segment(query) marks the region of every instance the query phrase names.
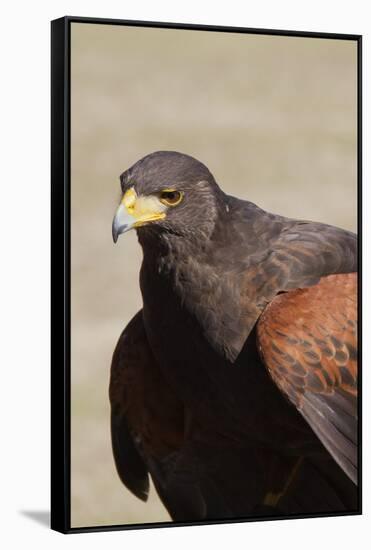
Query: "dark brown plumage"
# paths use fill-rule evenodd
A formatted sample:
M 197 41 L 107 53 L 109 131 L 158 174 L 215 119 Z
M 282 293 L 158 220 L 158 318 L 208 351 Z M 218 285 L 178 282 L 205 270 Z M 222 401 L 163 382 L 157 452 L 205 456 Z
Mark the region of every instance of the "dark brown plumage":
M 148 493 L 148 472 L 174 520 L 196 520 L 280 514 L 352 511 L 357 508 L 356 437 L 356 268 L 357 246 L 354 234 L 324 224 L 293 220 L 265 212 L 253 204 L 224 194 L 207 168 L 193 158 L 173 152 L 158 152 L 144 158 L 121 176 L 123 199 L 113 224 L 114 240 L 125 230 L 136 226 L 143 254 L 140 282 L 144 306 L 122 333 L 113 357 L 110 388 L 113 452 L 121 480 L 136 495 L 144 500 Z

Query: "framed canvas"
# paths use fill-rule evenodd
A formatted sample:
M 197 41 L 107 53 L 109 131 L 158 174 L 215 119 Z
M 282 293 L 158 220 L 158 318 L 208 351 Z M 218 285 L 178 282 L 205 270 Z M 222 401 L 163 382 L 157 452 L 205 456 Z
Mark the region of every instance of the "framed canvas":
M 357 341 L 360 312 L 357 229 L 361 228 L 361 36 L 71 17 L 52 21 L 52 529 L 72 532 L 361 514 L 360 436 L 361 432 Z

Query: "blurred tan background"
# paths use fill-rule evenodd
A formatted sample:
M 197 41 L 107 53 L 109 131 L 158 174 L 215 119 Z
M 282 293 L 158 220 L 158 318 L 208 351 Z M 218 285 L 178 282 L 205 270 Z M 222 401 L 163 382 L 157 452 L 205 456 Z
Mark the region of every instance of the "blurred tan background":
M 134 232 L 127 234 L 114 247 L 111 236 L 111 222 L 119 197 L 119 174 L 143 156 L 156 150 L 177 150 L 194 156 L 206 164 L 224 190 L 251 201 L 268 210 L 288 216 L 322 221 L 352 230 L 356 229 L 356 43 L 349 41 L 138 28 L 72 23 L 72 34 L 72 388 L 72 526 L 85 526 L 162 521 L 170 519 L 153 490 L 148 503 L 144 504 L 130 494 L 121 483 L 115 471 L 110 444 L 108 387 L 111 356 L 119 334 L 141 305 L 138 281 L 141 252 Z

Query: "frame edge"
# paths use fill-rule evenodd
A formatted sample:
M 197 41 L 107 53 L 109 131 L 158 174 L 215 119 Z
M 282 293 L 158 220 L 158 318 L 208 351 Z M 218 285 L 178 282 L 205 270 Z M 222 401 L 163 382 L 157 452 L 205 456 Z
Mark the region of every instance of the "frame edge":
M 69 38 L 69 26 L 67 18 L 60 18 L 51 22 L 51 521 L 50 525 L 51 529 L 64 533 L 68 532 L 70 527 L 70 487 L 69 456 L 70 452 L 69 427 L 69 335 L 68 331 L 69 315 L 69 230 L 68 219 L 69 197 L 68 188 L 69 160 L 68 156 L 69 116 L 68 110 L 69 62 L 68 48 Z

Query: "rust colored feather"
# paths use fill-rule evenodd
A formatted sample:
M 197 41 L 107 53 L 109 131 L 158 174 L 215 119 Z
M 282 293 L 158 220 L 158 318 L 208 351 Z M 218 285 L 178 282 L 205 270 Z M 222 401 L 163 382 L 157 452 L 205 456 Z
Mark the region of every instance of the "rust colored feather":
M 258 347 L 261 355 L 273 380 L 281 390 L 299 410 L 309 423 L 322 442 L 352 479 L 356 482 L 357 390 L 357 278 L 356 273 L 324 276 L 318 284 L 307 289 L 300 289 L 278 295 L 267 307 L 259 320 L 257 328 Z

